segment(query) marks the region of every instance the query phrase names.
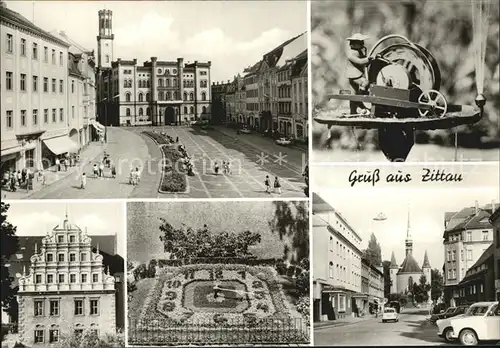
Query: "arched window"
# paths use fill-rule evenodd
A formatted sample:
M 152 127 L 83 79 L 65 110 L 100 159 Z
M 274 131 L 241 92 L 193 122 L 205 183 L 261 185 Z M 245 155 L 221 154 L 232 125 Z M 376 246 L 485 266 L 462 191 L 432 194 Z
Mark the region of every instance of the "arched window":
M 177 100 L 177 93 L 175 90 L 173 93 L 173 98 L 171 99 L 176 100 Z
M 192 91 L 189 96 L 190 96 L 190 101 L 193 101 L 194 99 L 194 95 Z
M 201 97 L 202 101 L 205 101 L 206 99 L 206 93 L 204 92 L 202 92 Z
M 206 106 L 203 106 L 202 109 L 202 113 L 205 114 L 206 112 Z
M 123 87 L 126 88 L 128 87 L 128 80 L 124 80 L 123 83 Z
M 183 94 L 183 100 L 187 101 L 187 94 L 185 91 Z
M 138 101 L 141 102 L 143 102 L 143 94 L 141 93 L 139 93 L 138 97 Z
M 158 85 L 159 87 L 163 87 L 163 79 L 159 78 L 158 81 Z
M 159 93 L 158 91 L 158 100 L 161 100 L 159 101 L 163 100 L 164 96 L 164 94 L 161 90 Z
M 139 80 L 138 83 L 138 87 L 141 88 L 142 86 L 142 80 Z
M 146 115 L 149 116 L 151 115 L 151 111 L 150 107 L 147 107 L 146 110 Z
M 329 276 L 330 278 L 334 278 L 333 263 L 334 262 L 329 262 Z
M 146 82 L 147 89 L 148 88 L 149 88 L 151 83 L 150 82 L 149 78 Z
M 412 291 L 413 286 L 414 282 L 413 284 L 413 278 L 410 276 L 408 279 L 408 291 Z
M 166 83 L 166 87 L 170 87 L 170 79 L 167 78 L 165 81 Z
M 141 106 L 139 109 L 139 116 L 143 116 L 143 109 Z
M 171 95 L 170 92 L 166 92 L 166 100 L 170 100 Z
M 146 101 L 150 101 L 150 94 L 148 93 L 146 93 Z
M 177 87 L 177 80 L 175 77 L 172 81 L 173 83 L 173 87 Z
M 188 109 L 187 106 L 184 106 L 184 114 L 187 114 L 188 113 Z
M 126 116 L 131 116 L 131 112 L 130 108 L 127 108 L 126 111 Z
M 130 102 L 131 100 L 131 94 L 130 93 L 126 93 L 125 98 L 126 98 L 126 102 Z
M 194 114 L 194 108 L 192 105 L 190 108 L 190 114 Z

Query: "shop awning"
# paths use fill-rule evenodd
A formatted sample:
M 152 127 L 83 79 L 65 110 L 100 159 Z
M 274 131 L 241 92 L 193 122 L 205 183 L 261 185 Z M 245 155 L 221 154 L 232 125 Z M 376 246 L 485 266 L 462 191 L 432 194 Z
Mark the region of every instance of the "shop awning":
M 61 136 L 53 138 L 44 140 L 43 139 L 43 143 L 48 147 L 50 151 L 57 155 L 65 153 L 69 153 L 78 151 L 79 145 L 67 136 Z
M 97 121 L 95 120 L 91 120 L 90 123 L 97 131 L 103 133 L 105 131 L 105 127 Z

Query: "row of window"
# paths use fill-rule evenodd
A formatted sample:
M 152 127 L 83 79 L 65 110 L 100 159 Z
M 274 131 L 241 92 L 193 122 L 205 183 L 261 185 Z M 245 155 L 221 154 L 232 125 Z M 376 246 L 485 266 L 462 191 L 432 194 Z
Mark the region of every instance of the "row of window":
M 56 298 L 56 299 L 51 298 L 49 301 L 49 307 L 48 316 L 60 316 L 60 299 Z M 45 316 L 45 299 L 34 299 L 34 316 L 37 317 Z M 74 315 L 78 315 L 80 316 L 85 315 L 85 298 L 74 299 Z M 99 299 L 91 298 L 89 301 L 89 315 L 99 315 Z
M 448 236 L 448 242 L 462 241 L 463 237 L 461 233 L 457 233 L 459 234 L 453 234 Z M 486 241 L 490 240 L 489 231 L 487 230 L 483 230 L 482 233 L 482 241 Z M 472 231 L 466 231 L 466 242 L 472 242 L 473 238 Z
M 54 262 L 54 254 L 52 253 L 47 253 L 46 256 L 46 262 Z M 58 253 L 57 256 L 58 262 L 65 262 L 65 253 Z M 69 262 L 75 262 L 76 260 L 76 253 L 71 252 L 70 254 L 69 252 Z M 85 253 L 80 253 L 80 261 L 84 262 L 88 260 L 87 259 L 88 253 L 84 252 Z
M 193 105 L 189 107 L 189 113 L 188 112 L 188 107 L 184 106 L 183 110 L 184 112 L 183 114 L 193 114 L 195 113 Z M 141 106 L 138 109 L 138 116 L 144 116 L 144 110 Z M 150 107 L 146 107 L 146 116 L 151 116 L 151 109 Z M 126 116 L 130 117 L 131 115 L 131 110 L 130 108 L 126 108 Z M 204 114 L 208 111 L 204 105 L 202 108 L 202 114 Z M 159 110 L 160 115 L 162 115 L 162 109 Z M 176 110 L 176 114 L 178 114 L 178 109 L 174 109 Z
M 12 34 L 6 33 L 6 53 L 14 53 L 14 38 Z M 24 38 L 20 38 L 20 56 L 25 57 L 27 56 L 27 40 Z M 32 43 L 32 59 L 38 59 L 38 43 Z M 52 48 L 51 53 L 51 61 L 53 65 L 56 65 L 56 50 Z M 49 48 L 46 46 L 44 46 L 44 62 L 48 62 L 49 52 Z M 59 65 L 64 67 L 64 55 L 61 50 L 59 53 Z
M 6 128 L 13 128 L 14 124 L 14 119 L 13 110 L 6 110 Z M 28 125 L 28 119 L 27 110 L 20 110 L 20 124 L 23 128 Z M 35 127 L 39 123 L 38 116 L 38 109 L 32 109 L 32 123 Z M 44 124 L 49 124 L 49 109 L 44 109 L 43 120 Z M 53 108 L 52 111 L 52 123 L 57 123 L 57 109 Z M 59 112 L 59 121 L 64 123 L 64 109 L 60 107 Z
M 49 335 L 49 343 L 56 343 L 60 341 L 60 334 L 59 329 L 57 326 L 53 325 L 48 329 Z M 37 327 L 34 331 L 34 343 L 45 343 L 45 331 L 41 326 L 37 326 Z M 76 336 L 81 335 L 84 333 L 83 329 L 75 329 L 74 332 Z M 92 329 L 89 331 L 96 336 L 98 336 L 98 330 L 96 329 Z
M 249 98 L 257 98 L 258 96 L 258 90 L 256 89 L 252 90 L 247 90 L 246 93 L 246 97 Z
M 54 274 L 46 274 L 46 284 L 55 284 L 55 279 L 56 279 Z M 59 273 L 57 276 L 57 284 L 64 284 L 66 279 L 66 274 Z M 69 276 L 69 283 L 73 284 L 77 284 L 77 274 L 71 273 Z M 80 283 L 88 283 L 88 274 L 83 272 L 80 276 Z M 42 284 L 42 278 L 43 280 L 42 274 L 35 274 L 35 284 Z M 99 283 L 99 273 L 92 273 L 92 283 Z
M 456 261 L 456 250 L 451 250 L 453 251 L 448 250 L 447 253 L 447 261 L 449 262 Z M 473 259 L 473 250 L 466 250 L 467 252 L 467 259 L 468 261 L 472 261 Z M 460 257 L 461 261 L 464 261 L 464 250 L 460 250 Z
M 361 275 L 353 271 L 349 272 L 349 271 L 346 267 L 339 264 L 336 265 L 335 270 L 333 262 L 329 262 L 329 278 L 332 279 L 336 278 L 338 281 L 353 285 L 360 285 L 361 279 Z
M 163 101 L 178 100 L 177 90 L 172 92 L 168 92 L 159 91 L 158 94 L 158 100 Z M 183 94 L 183 100 L 188 102 L 188 94 L 189 96 L 189 101 L 194 101 L 194 92 L 189 93 L 185 92 Z M 127 92 L 125 95 L 125 102 L 131 102 L 132 93 Z M 144 94 L 139 92 L 138 97 L 138 102 L 144 102 Z M 205 92 L 201 92 L 201 101 L 207 101 L 207 96 Z M 145 97 L 145 101 L 150 102 L 150 94 L 146 92 Z
M 19 90 L 22 92 L 26 92 L 28 87 L 27 85 L 28 83 L 27 75 L 22 73 L 21 72 L 19 82 Z M 13 90 L 14 86 L 14 78 L 12 72 L 6 71 L 6 90 Z M 39 86 L 39 80 L 38 76 L 34 75 L 32 77 L 32 92 L 38 92 Z M 43 92 L 49 92 L 49 77 L 43 77 Z M 57 93 L 57 79 L 53 78 L 51 80 L 51 93 Z M 64 80 L 59 79 L 59 93 L 62 94 L 64 93 Z M 71 80 L 71 93 L 75 93 L 75 80 Z M 85 91 L 86 89 L 86 83 L 85 85 Z

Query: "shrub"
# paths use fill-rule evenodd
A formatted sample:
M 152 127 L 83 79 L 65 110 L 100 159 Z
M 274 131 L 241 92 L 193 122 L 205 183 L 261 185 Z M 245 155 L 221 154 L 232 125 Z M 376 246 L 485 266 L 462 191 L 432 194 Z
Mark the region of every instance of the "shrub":
M 186 178 L 185 174 L 177 173 L 173 172 L 169 172 L 169 173 L 164 174 L 164 176 L 161 188 L 162 191 L 171 192 L 182 192 L 186 190 L 187 185 Z
M 299 313 L 303 316 L 307 324 L 308 322 L 309 324 L 310 306 L 310 298 L 307 296 L 302 296 L 304 297 L 300 297 L 296 304 L 296 308 Z
M 104 336 L 97 336 L 97 334 L 91 331 L 86 331 L 82 334 L 75 334 L 66 337 L 62 337 L 61 343 L 56 348 L 112 348 L 125 347 L 124 337 L 121 332 L 114 334 L 107 334 Z
M 162 135 L 152 132 L 148 131 L 144 131 L 143 133 L 151 138 L 156 141 L 159 145 L 166 144 L 167 144 L 167 140 Z

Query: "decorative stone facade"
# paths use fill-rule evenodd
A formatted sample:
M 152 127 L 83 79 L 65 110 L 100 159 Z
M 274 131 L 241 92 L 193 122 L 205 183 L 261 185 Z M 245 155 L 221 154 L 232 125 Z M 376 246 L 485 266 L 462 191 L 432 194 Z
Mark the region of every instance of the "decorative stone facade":
M 103 256 L 92 251 L 91 238 L 77 226 L 70 224 L 66 215 L 65 221 L 46 234 L 39 251 L 35 245 L 35 254 L 30 258 L 31 264 L 28 272 L 24 269 L 19 281 L 18 301 L 19 305 L 19 332 L 22 343 L 28 346 L 35 344 L 39 347 L 49 346 L 67 336 L 88 330 L 95 330 L 98 335 L 116 332 L 115 300 L 115 279 L 103 265 Z

